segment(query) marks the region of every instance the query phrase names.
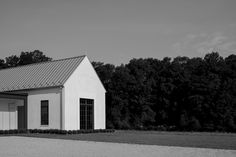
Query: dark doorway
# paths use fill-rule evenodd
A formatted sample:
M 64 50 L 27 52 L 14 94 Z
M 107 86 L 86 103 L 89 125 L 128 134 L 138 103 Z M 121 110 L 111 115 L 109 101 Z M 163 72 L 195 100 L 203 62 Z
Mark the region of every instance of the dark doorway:
M 94 100 L 92 99 L 87 99 L 81 98 L 80 101 L 80 129 L 84 129 L 86 130 L 90 129 L 94 129 Z
M 25 129 L 26 128 L 25 123 L 25 110 L 24 106 L 19 106 L 17 107 L 18 113 L 18 129 Z

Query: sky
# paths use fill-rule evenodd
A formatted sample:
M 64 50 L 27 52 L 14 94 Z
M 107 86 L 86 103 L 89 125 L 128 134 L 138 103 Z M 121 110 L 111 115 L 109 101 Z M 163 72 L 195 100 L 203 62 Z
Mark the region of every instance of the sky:
M 48 56 L 57 59 L 65 58 L 82 55 L 87 55 L 91 61 L 97 61 L 119 65 L 122 63 L 127 64 L 131 58 L 157 58 L 182 56 L 195 57 L 204 57 L 205 54 L 214 51 L 218 51 L 222 57 L 226 57 L 231 54 L 236 54 L 236 0 L 0 0 L 0 57 L 2 59 L 11 55 L 18 55 L 22 52 L 37 50 L 41 51 Z

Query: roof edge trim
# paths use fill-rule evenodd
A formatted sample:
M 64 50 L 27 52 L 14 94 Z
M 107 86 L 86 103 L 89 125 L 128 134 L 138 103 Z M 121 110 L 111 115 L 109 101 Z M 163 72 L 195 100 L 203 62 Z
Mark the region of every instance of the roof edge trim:
M 79 58 L 83 57 L 83 58 L 87 56 L 85 55 L 81 55 L 79 56 L 71 57 L 60 59 L 49 61 L 35 63 L 23 65 L 21 65 L 14 67 L 10 67 L 2 69 L 0 69 L 0 71 L 7 70 L 11 69 L 24 67 L 29 66 L 34 66 L 35 65 L 48 63 L 60 61 L 65 60 L 77 58 Z
M 3 92 L 8 93 L 14 92 L 17 91 L 15 92 L 20 91 L 27 91 L 32 90 L 30 91 L 35 90 L 44 89 L 57 88 L 64 88 L 64 86 L 62 85 L 58 85 L 60 86 L 50 86 L 46 87 L 34 88 L 30 88 L 17 90 L 13 90 L 0 92 L 1 93 L 5 93 Z

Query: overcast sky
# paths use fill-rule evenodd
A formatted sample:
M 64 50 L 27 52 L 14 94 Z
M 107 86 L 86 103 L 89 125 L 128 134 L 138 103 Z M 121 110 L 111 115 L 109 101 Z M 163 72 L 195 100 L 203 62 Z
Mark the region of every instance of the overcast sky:
M 116 64 L 127 63 L 131 58 L 150 57 L 161 59 L 166 56 L 170 57 L 183 56 L 187 56 L 192 57 L 197 56 L 202 57 L 207 53 L 213 51 L 219 51 L 222 56 L 227 56 L 230 54 L 236 54 L 236 0 L 62 0 L 0 0 L 0 58 L 4 58 L 10 55 L 18 54 L 22 51 L 42 50 L 48 56 L 57 59 L 87 54 L 91 60 Z

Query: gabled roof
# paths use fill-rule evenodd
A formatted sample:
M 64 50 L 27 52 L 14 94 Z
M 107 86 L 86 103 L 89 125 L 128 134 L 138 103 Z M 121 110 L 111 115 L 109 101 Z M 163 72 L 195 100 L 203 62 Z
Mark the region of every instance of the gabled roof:
M 32 64 L 5 69 L 0 70 L 0 92 L 7 91 L 23 90 L 28 89 L 42 88 L 53 87 L 62 86 L 70 76 L 76 68 L 80 65 L 81 61 L 86 57 L 84 56 L 80 56 L 78 57 L 69 58 L 58 60 L 52 61 L 33 64 Z

